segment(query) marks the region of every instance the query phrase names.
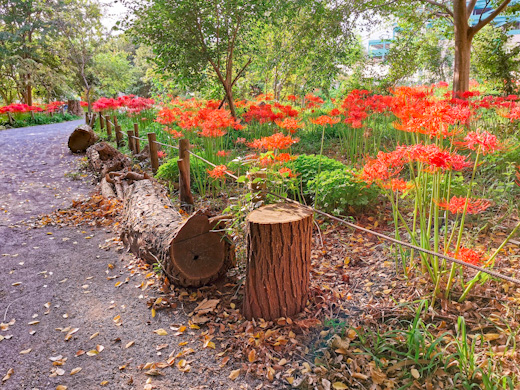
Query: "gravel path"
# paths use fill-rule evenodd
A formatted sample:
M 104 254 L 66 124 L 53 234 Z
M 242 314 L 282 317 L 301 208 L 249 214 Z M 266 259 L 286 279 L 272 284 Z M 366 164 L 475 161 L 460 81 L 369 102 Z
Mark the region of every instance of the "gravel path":
M 69 389 L 235 389 L 252 387 L 227 379 L 232 367 L 220 368 L 215 352 L 204 349 L 196 331 L 189 330 L 180 336 L 173 336 L 172 324 L 187 325 L 188 319 L 183 310 L 162 310 L 153 319 L 146 303 L 154 293 L 152 289 L 139 288 L 144 279 L 143 273 L 131 268 L 128 256 L 103 248 L 115 236 L 109 229 L 87 228 L 49 227 L 34 229 L 21 222 L 69 205 L 72 200 L 86 196 L 93 188 L 92 181 L 87 178 L 78 179 L 77 166 L 80 156 L 71 156 L 66 145 L 68 135 L 81 121 L 0 131 L 0 319 L 0 381 L 0 389 L 55 389 L 61 385 Z M 191 347 L 195 351 L 184 357 L 192 367 L 190 372 L 182 372 L 175 366 L 157 370 L 160 376 L 147 375 L 138 366 L 150 362 L 164 362 L 169 355 Z M 169 334 L 162 336 L 153 332 L 161 327 Z M 75 355 L 80 351 L 91 351 L 97 349 L 98 353 Z M 115 288 L 118 281 L 123 283 Z

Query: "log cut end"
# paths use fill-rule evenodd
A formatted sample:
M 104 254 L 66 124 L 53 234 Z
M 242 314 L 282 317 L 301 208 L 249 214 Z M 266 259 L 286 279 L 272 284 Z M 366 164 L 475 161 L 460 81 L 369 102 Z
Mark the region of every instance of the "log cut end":
M 234 247 L 229 238 L 220 233 L 211 231 L 213 227 L 210 226 L 209 219 L 205 214 L 197 213 L 187 220 L 172 241 L 170 248 L 170 260 L 168 272 L 176 279 L 175 283 L 185 286 L 200 286 L 215 280 L 219 277 L 224 275 L 229 268 L 235 263 L 234 251 Z
M 70 136 L 68 142 L 68 146 L 72 153 L 77 153 L 86 152 L 87 148 L 94 144 L 98 139 L 97 135 L 93 131 L 91 127 L 87 125 L 82 125 L 77 127 Z
M 292 223 L 309 217 L 313 214 L 311 210 L 291 203 L 276 203 L 262 207 L 251 212 L 247 218 L 247 221 L 256 224 L 269 224 Z

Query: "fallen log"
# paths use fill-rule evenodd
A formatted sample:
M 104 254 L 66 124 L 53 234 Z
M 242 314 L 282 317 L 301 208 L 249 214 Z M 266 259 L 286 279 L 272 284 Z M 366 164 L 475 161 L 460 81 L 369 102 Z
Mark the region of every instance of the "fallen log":
M 151 264 L 159 263 L 171 283 L 182 286 L 190 286 L 197 287 L 211 282 L 224 275 L 230 266 L 234 265 L 235 259 L 234 246 L 228 236 L 221 232 L 212 231 L 213 227 L 206 213 L 198 212 L 186 220 L 173 208 L 164 188 L 154 184 L 151 180 L 135 181 L 126 192 L 121 226 L 122 230 L 121 236 L 124 243 L 134 254 Z
M 101 181 L 100 184 L 101 195 L 106 198 L 111 198 L 116 197 L 116 194 L 115 194 L 111 184 L 107 180 L 105 176 Z
M 312 223 L 312 210 L 293 204 L 285 203 L 278 203 L 261 207 L 251 212 L 247 218 L 248 227 L 247 232 L 247 262 L 243 308 L 243 314 L 247 319 L 262 318 L 269 321 L 281 317 L 291 316 L 302 311 L 307 301 L 310 281 L 310 266 Z
M 101 177 L 105 177 L 108 172 L 120 171 L 131 166 L 131 160 L 112 146 L 105 142 L 100 142 L 100 143 L 93 145 L 86 150 L 90 168 L 101 175 Z
M 98 140 L 98 136 L 94 133 L 91 127 L 85 124 L 77 127 L 69 137 L 68 142 L 68 146 L 72 153 L 80 153 L 84 152 L 92 145 Z

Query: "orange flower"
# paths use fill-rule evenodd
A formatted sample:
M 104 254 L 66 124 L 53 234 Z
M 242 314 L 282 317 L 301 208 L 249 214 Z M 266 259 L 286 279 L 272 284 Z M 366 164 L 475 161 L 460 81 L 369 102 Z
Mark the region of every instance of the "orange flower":
M 282 176 L 291 178 L 296 176 L 292 171 L 290 168 L 284 167 L 280 169 L 278 171 Z
M 225 165 L 219 165 L 210 170 L 208 169 L 207 171 L 210 177 L 217 179 L 225 178 L 225 175 L 227 171 L 227 166 Z
M 230 151 L 221 150 L 217 152 L 217 156 L 220 157 L 225 157 L 227 156 L 232 152 Z
M 314 119 L 312 117 L 310 120 L 312 123 L 323 126 L 328 125 L 332 126 L 334 124 L 339 123 L 340 119 L 339 117 L 331 117 L 326 115 L 322 115 Z
M 471 249 L 467 248 L 461 247 L 457 253 L 449 252 L 448 251 L 448 255 L 457 259 L 465 262 L 470 264 L 477 265 L 481 262 L 482 258 L 482 254 L 479 253 Z
M 271 136 L 267 137 L 262 137 L 261 139 L 257 139 L 252 142 L 248 144 L 248 146 L 256 149 L 267 150 L 278 150 L 285 149 L 289 147 L 293 144 L 299 141 L 299 139 L 293 139 L 289 136 L 286 136 L 281 133 L 276 133 Z
M 484 211 L 491 206 L 491 202 L 481 199 L 474 199 L 462 197 L 453 196 L 449 202 L 445 201 L 438 202 L 438 206 L 443 209 L 447 210 L 454 214 L 463 213 L 467 201 L 467 207 L 466 212 L 469 214 L 477 214 Z
M 291 133 L 295 133 L 296 131 L 297 130 L 303 127 L 303 124 L 294 118 L 292 117 L 286 117 L 285 119 L 281 120 L 278 119 L 274 121 L 277 125 L 283 129 L 289 130 Z

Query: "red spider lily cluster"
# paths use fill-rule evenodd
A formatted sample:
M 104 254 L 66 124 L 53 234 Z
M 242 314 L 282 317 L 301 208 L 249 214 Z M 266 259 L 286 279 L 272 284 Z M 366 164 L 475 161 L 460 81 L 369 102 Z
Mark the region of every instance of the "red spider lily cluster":
M 136 95 L 126 95 L 115 98 L 107 98 L 103 97 L 99 99 L 93 103 L 93 110 L 97 112 L 121 109 L 125 109 L 128 113 L 139 113 L 144 110 L 152 108 L 155 103 L 154 99 L 150 99 L 139 97 L 134 96 Z
M 302 128 L 304 126 L 303 123 L 296 119 L 291 117 L 288 117 L 280 121 L 279 119 L 275 120 L 275 123 L 281 128 L 287 130 L 292 133 L 294 134 L 297 130 Z
M 501 148 L 496 136 L 486 131 L 480 132 L 469 132 L 464 139 L 464 142 L 458 143 L 461 145 L 469 149 L 474 150 L 480 150 L 483 154 L 487 154 L 495 152 Z
M 484 211 L 491 206 L 491 202 L 483 199 L 474 199 L 463 197 L 459 197 L 453 196 L 449 202 L 445 200 L 438 202 L 438 206 L 443 209 L 447 210 L 454 214 L 460 214 L 465 212 L 469 214 L 476 214 L 480 213 Z
M 306 108 L 313 108 L 321 106 L 324 102 L 324 100 L 320 97 L 313 94 L 308 94 L 305 96 Z
M 269 104 L 251 105 L 248 110 L 243 115 L 244 121 L 248 123 L 254 120 L 260 123 L 273 122 L 283 119 L 287 117 L 295 117 L 300 113 L 289 105 L 283 105 L 276 103 L 273 105 Z
M 276 133 L 271 136 L 265 137 L 257 139 L 252 142 L 248 144 L 249 147 L 261 150 L 266 150 L 270 151 L 277 150 L 281 150 L 289 148 L 293 144 L 298 142 L 299 140 L 298 138 L 294 139 L 290 136 L 286 136 L 282 133 Z
M 45 106 L 45 111 L 50 112 L 55 112 L 62 109 L 63 107 L 66 103 L 62 101 L 56 101 L 50 103 Z
M 470 264 L 477 265 L 482 261 L 483 255 L 480 253 L 474 250 L 468 248 L 462 247 L 458 250 L 458 252 L 457 253 L 449 252 L 447 254 L 452 257 Z
M 331 126 L 335 124 L 340 122 L 341 119 L 338 117 L 332 117 L 325 115 L 323 115 L 316 118 L 310 118 L 310 121 L 315 124 L 322 126 L 330 125 Z
M 466 161 L 467 157 L 454 152 L 441 148 L 434 144 L 425 145 L 423 144 L 414 144 L 416 145 L 398 146 L 396 150 L 391 152 L 379 152 L 376 158 L 368 161 L 365 165 L 361 174 L 361 178 L 368 183 L 378 182 L 379 183 L 392 179 L 400 173 L 404 167 L 411 163 L 421 163 L 424 169 L 430 172 L 441 170 L 445 171 L 450 170 L 459 171 L 470 166 L 470 162 Z
M 26 104 L 15 103 L 6 106 L 0 107 L 0 114 L 11 113 L 16 113 L 16 114 L 20 113 L 35 112 L 39 112 L 44 111 L 41 107 L 37 106 L 30 106 Z

